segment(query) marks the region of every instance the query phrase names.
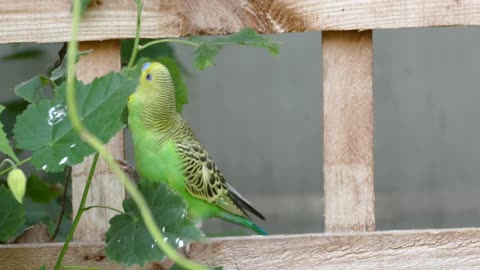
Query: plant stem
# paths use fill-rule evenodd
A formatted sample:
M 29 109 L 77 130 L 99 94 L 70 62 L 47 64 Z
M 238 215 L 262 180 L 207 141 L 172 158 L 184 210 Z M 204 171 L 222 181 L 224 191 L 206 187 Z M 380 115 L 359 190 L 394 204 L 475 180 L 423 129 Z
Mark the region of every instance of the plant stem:
M 197 47 L 200 45 L 196 43 L 191 41 L 178 39 L 159 39 L 161 40 L 157 40 L 149 42 L 143 45 L 138 45 L 138 50 L 140 51 L 154 45 L 161 43 L 170 42 L 181 43 Z
M 94 206 L 90 206 L 83 208 L 83 211 L 87 211 L 94 208 L 101 208 L 111 210 L 119 213 L 120 214 L 125 214 L 124 212 L 115 208 L 107 206 L 97 205 L 92 205 Z
M 76 79 L 75 72 L 76 67 L 75 62 L 76 58 L 76 54 L 78 50 L 78 40 L 77 42 L 79 24 L 81 15 L 80 8 L 81 3 L 80 0 L 73 0 L 73 15 L 72 19 L 71 40 L 68 44 L 67 53 L 67 81 L 66 88 L 67 86 L 66 100 L 69 117 L 72 125 L 74 129 L 78 131 L 82 129 L 82 124 L 80 119 L 78 115 L 77 105 L 75 101 L 75 97 L 74 93 L 75 87 L 75 81 Z
M 102 142 L 88 131 L 83 125 L 79 117 L 75 100 L 75 58 L 78 47 L 78 29 L 80 18 L 80 10 L 81 0 L 74 0 L 73 4 L 72 35 L 69 43 L 67 55 L 67 68 L 68 74 L 67 79 L 66 100 L 69 116 L 73 127 L 79 134 L 82 139 L 95 149 L 98 153 L 109 165 L 112 171 L 116 174 L 139 209 L 146 227 L 153 239 L 156 239 L 157 246 L 172 260 L 185 268 L 193 270 L 206 270 L 210 268 L 198 264 L 185 258 L 178 254 L 174 248 L 167 242 L 163 241 L 164 237 L 160 230 L 156 224 L 151 211 L 143 196 L 122 170 Z M 141 8 L 137 8 L 137 14 L 141 12 Z M 134 63 L 134 59 L 130 59 L 130 63 Z M 139 16 L 137 16 L 137 24 L 139 23 Z M 68 246 L 67 241 L 64 246 Z
M 134 44 L 132 49 L 132 53 L 127 67 L 128 69 L 132 68 L 135 62 L 138 51 L 140 35 L 141 23 L 141 14 L 143 6 L 143 0 L 136 0 L 137 11 L 137 15 L 136 30 Z
M 10 167 L 5 169 L 0 172 L 0 175 L 2 175 L 7 172 L 13 169 L 14 168 L 19 166 L 31 160 L 31 157 L 29 157 L 19 162 L 14 165 L 10 166 Z
M 71 240 L 82 215 L 84 211 L 85 204 L 88 194 L 91 182 L 93 178 L 94 173 L 99 156 L 100 154 L 96 153 L 93 160 L 87 180 L 85 185 L 80 203 L 78 210 L 73 222 L 72 227 L 69 232 L 63 246 L 54 268 L 55 270 L 59 270 L 61 266 L 64 256 Z
M 0 167 L 1 167 L 6 163 L 10 163 L 11 167 L 16 167 L 16 166 L 15 162 L 8 158 L 6 158 L 0 163 Z
M 66 170 L 66 174 L 64 184 L 64 190 L 62 200 L 62 205 L 61 210 L 53 236 L 50 239 L 50 241 L 54 241 L 60 229 L 61 224 L 64 216 L 66 206 L 67 196 L 68 187 L 69 181 L 71 177 L 71 173 L 72 169 L 71 167 L 67 166 L 65 170 Z
M 119 166 L 113 157 L 104 146 L 102 142 L 81 126 L 81 129 L 76 131 L 80 132 L 82 139 L 98 151 L 101 156 L 109 165 L 112 171 L 117 175 L 127 191 L 137 206 L 142 216 L 144 223 L 153 239 L 163 239 L 165 238 L 156 224 L 151 211 L 143 196 L 132 182 Z M 157 241 L 156 244 L 170 259 L 187 269 L 196 270 L 208 270 L 209 268 L 198 264 L 185 258 L 178 254 L 174 248 L 167 242 L 162 241 Z M 67 88 L 67 103 L 68 105 L 69 91 L 73 91 Z M 69 110 L 70 117 L 77 117 L 76 113 L 70 113 Z

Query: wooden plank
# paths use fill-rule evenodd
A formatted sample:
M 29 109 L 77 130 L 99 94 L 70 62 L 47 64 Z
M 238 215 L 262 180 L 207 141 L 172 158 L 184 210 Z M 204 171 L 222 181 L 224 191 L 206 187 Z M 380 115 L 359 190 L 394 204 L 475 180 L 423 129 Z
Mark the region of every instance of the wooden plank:
M 318 269 L 322 270 L 353 269 L 357 270 L 378 269 L 396 269 L 400 270 L 429 269 L 477 269 L 480 264 L 480 229 L 468 228 L 464 229 L 408 231 L 398 231 L 350 233 L 292 235 L 279 235 L 267 237 L 256 236 L 248 237 L 216 238 L 209 239 L 204 243 L 196 243 L 191 245 L 190 256 L 198 262 L 212 266 L 224 266 L 224 270 L 235 269 L 262 269 L 266 270 L 289 269 Z M 0 266 L 4 269 L 36 269 L 42 265 L 52 266 L 61 247 L 61 242 L 50 244 L 32 244 L 6 245 L 0 246 Z M 89 243 L 77 243 L 72 244 L 65 257 L 65 265 L 77 265 L 97 267 L 104 269 L 123 269 L 106 259 L 102 250 L 104 246 L 103 242 Z
M 28 270 L 35 269 L 40 269 L 40 267 L 45 266 L 49 269 L 53 269 L 63 244 L 64 243 L 49 243 L 47 244 L 30 244 L 8 245 L 0 245 L 0 265 L 2 269 Z M 109 270 L 118 269 L 126 269 L 107 260 L 103 251 L 104 247 L 104 242 L 96 242 L 94 243 L 71 243 L 65 255 L 63 265 L 77 265 L 91 267 L 97 267 L 97 269 Z
M 471 25 L 480 25 L 480 3 L 476 0 L 449 0 L 445 1 L 431 0 L 407 0 L 401 1 L 379 0 L 342 0 L 204 0 L 196 1 L 182 0 L 145 0 L 143 20 L 142 37 L 154 38 L 184 36 L 190 34 L 224 34 L 236 32 L 245 27 L 252 27 L 263 33 L 299 32 L 333 30 L 378 29 L 392 28 Z M 0 43 L 25 42 L 58 42 L 70 40 L 70 18 L 71 0 L 45 1 L 21 0 L 14 1 L 0 0 Z M 135 31 L 135 5 L 133 0 L 95 0 L 90 10 L 86 12 L 81 28 L 80 40 L 96 40 L 133 38 Z
M 323 58 L 324 152 L 325 227 L 328 232 L 375 230 L 374 204 L 373 167 L 373 114 L 372 31 L 357 32 L 355 31 L 335 32 L 322 32 Z
M 80 43 L 79 50 L 82 51 L 93 49 L 94 51 L 86 56 L 81 57 L 77 67 L 78 78 L 83 81 L 88 82 L 92 81 L 96 77 L 105 74 L 111 71 L 119 71 L 121 67 L 120 58 L 120 48 L 119 41 L 106 41 L 102 42 L 88 42 Z M 108 165 L 104 160 L 100 159 L 97 165 L 95 173 L 87 199 L 86 206 L 97 205 L 104 205 L 120 209 L 122 209 L 122 202 L 125 197 L 125 192 L 122 184 L 117 180 L 115 175 L 110 171 Z M 104 234 L 109 227 L 109 219 L 117 213 L 110 210 L 97 208 L 90 210 L 83 215 L 77 228 L 74 240 L 81 241 L 96 241 L 104 239 Z M 72 204 L 74 211 L 74 216 L 78 207 L 93 158 L 92 155 L 82 163 L 73 167 L 72 174 Z M 107 146 L 115 158 L 120 159 L 124 159 L 123 131 L 114 136 Z

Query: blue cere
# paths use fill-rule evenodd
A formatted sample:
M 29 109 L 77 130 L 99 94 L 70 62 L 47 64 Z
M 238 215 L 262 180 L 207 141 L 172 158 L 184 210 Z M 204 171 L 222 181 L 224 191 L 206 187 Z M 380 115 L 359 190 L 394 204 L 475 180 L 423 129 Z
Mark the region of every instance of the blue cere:
M 143 63 L 142 71 L 146 71 L 144 70 L 147 69 L 151 64 L 152 63 L 148 62 L 144 64 Z

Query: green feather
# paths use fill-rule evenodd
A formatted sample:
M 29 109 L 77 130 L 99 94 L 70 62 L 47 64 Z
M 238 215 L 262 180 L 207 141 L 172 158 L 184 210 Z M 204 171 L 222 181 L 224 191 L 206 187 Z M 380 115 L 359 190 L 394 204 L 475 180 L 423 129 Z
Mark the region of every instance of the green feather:
M 185 120 L 176 112 L 175 103 L 175 95 L 172 80 L 166 68 L 161 63 L 151 63 L 144 66 L 136 92 L 129 97 L 128 106 L 128 125 L 133 137 L 137 170 L 141 177 L 154 181 L 165 181 L 185 198 L 189 205 L 188 212 L 193 219 L 198 220 L 215 217 L 247 227 L 260 234 L 266 234 L 264 230 L 254 224 L 248 216 L 247 211 L 263 219 L 265 218 L 256 210 L 236 191 L 228 184 L 208 153 L 196 138 Z

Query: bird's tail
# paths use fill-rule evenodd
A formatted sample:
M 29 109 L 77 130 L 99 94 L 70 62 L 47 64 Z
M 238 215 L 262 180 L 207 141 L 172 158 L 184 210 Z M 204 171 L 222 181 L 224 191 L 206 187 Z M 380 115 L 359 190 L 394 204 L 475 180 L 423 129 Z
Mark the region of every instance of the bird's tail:
M 250 224 L 246 227 L 248 227 L 257 233 L 261 235 L 268 235 L 268 233 L 263 229 L 251 221 L 249 219 Z
M 223 212 L 218 215 L 218 217 L 227 221 L 241 225 L 248 228 L 261 235 L 268 235 L 268 233 L 249 219 L 248 218 L 235 215 L 225 212 Z

